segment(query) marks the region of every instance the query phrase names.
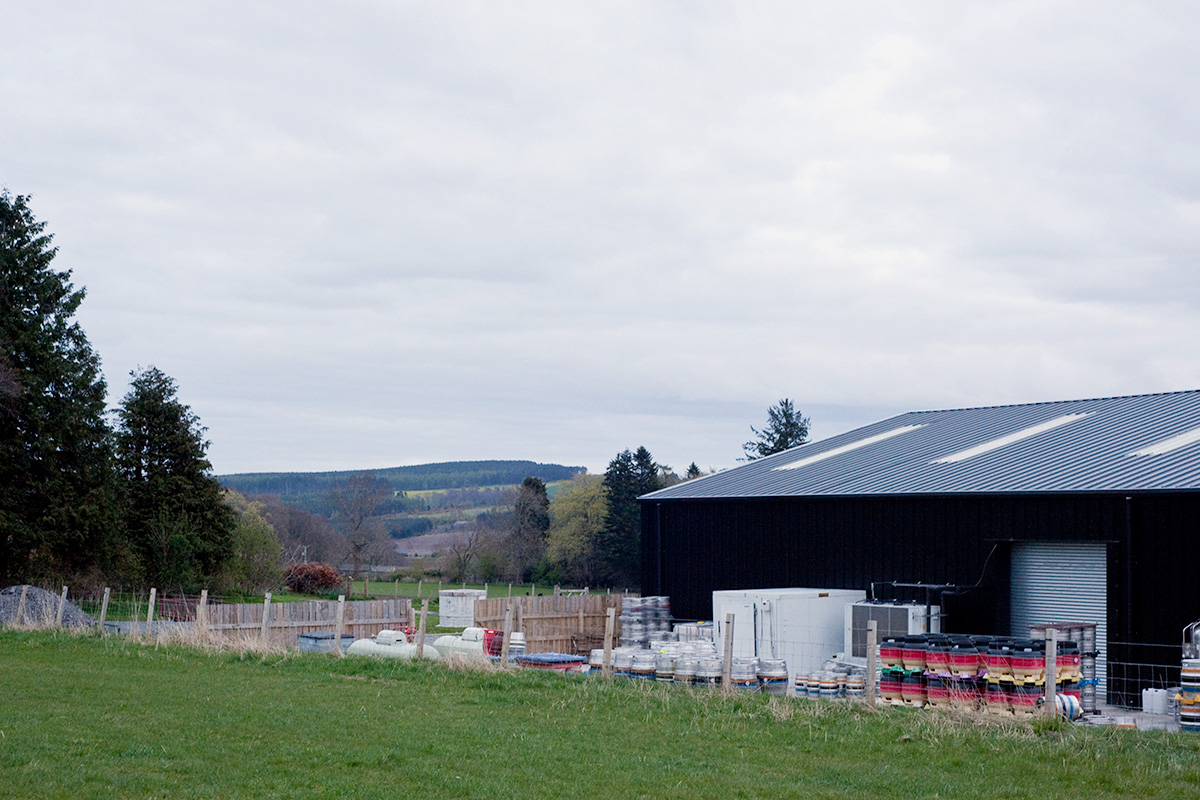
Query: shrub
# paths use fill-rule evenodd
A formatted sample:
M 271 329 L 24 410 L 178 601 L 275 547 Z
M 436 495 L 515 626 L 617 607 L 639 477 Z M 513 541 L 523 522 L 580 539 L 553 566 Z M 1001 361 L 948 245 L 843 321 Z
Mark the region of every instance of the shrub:
M 311 594 L 336 588 L 341 585 L 342 580 L 339 571 L 330 564 L 321 562 L 307 562 L 290 565 L 285 572 L 285 582 L 287 587 L 294 592 L 302 594 Z

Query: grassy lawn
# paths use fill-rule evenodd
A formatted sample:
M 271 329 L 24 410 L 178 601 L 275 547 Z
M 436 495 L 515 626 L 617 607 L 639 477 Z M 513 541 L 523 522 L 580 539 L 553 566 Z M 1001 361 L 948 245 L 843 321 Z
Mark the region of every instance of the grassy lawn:
M 365 583 L 368 595 L 375 598 L 406 597 L 413 598 L 424 597 L 437 600 L 439 584 L 437 580 L 426 580 L 420 583 L 413 581 L 353 580 L 352 599 L 358 599 L 363 596 Z M 512 584 L 512 596 L 527 596 L 533 590 L 541 594 L 552 594 L 554 585 Z M 507 597 L 509 593 L 509 583 L 486 583 L 487 594 L 488 598 Z M 485 584 L 461 583 L 444 583 L 440 584 L 443 590 L 467 588 L 481 590 L 485 589 Z
M 249 656 L 88 636 L 0 630 L 0 798 L 182 798 L 274 797 L 405 798 L 1019 798 L 1194 797 L 1200 794 L 1200 736 L 997 723 L 966 717 L 898 709 L 870 713 L 860 707 L 754 695 L 730 699 L 682 688 L 522 671 L 511 673 L 321 655 Z

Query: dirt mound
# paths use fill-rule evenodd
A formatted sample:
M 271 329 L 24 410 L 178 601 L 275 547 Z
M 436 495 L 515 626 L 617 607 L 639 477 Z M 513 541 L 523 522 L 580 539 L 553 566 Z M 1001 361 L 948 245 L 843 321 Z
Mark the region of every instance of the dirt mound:
M 27 625 L 50 625 L 54 623 L 58 611 L 59 596 L 38 587 L 27 586 L 25 604 L 21 622 Z M 17 617 L 23 586 L 19 585 L 0 589 L 0 624 L 13 625 L 17 623 Z M 87 627 L 96 625 L 96 619 L 68 600 L 63 607 L 62 626 L 67 627 Z

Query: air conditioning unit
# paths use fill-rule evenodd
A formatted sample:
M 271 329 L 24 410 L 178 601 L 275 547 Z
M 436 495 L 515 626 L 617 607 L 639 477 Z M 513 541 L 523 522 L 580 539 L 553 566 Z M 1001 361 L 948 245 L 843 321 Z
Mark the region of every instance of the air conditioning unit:
M 867 622 L 873 619 L 877 624 L 877 643 L 890 636 L 901 636 L 928 633 L 940 633 L 940 607 L 920 604 L 904 604 L 861 602 L 845 606 L 845 653 L 854 658 L 866 658 Z

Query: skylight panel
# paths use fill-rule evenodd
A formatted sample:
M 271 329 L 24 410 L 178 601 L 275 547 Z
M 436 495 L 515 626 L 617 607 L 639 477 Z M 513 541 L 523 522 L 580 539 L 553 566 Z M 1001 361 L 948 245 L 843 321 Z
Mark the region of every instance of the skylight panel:
M 1195 429 L 1177 435 L 1150 445 L 1142 449 L 1128 453 L 1129 456 L 1142 456 L 1163 455 L 1174 451 L 1190 444 L 1200 441 L 1200 429 Z
M 923 424 L 904 426 L 850 443 L 783 465 L 772 468 L 776 470 L 795 469 L 815 463 L 877 443 L 926 426 Z
M 933 464 L 957 463 L 1007 446 L 1023 440 L 1057 428 L 1083 418 L 1090 416 L 1092 411 L 1061 416 L 980 444 L 947 456 L 929 462 Z

